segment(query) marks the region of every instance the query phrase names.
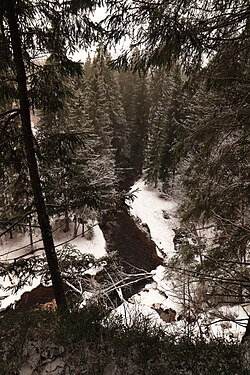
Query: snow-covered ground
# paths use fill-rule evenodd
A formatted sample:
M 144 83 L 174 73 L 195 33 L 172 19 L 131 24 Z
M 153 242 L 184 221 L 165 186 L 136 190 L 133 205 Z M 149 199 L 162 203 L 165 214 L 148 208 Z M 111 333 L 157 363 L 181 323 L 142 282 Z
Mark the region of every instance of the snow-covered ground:
M 178 220 L 175 215 L 177 207 L 177 203 L 172 200 L 167 200 L 162 197 L 162 193 L 158 189 L 148 186 L 141 180 L 138 180 L 131 189 L 132 192 L 138 189 L 138 193 L 134 193 L 137 197 L 132 204 L 131 213 L 135 216 L 139 217 L 143 223 L 146 223 L 149 227 L 152 239 L 160 250 L 161 249 L 169 258 L 173 254 L 174 250 L 173 238 L 175 234 L 173 228 L 178 227 Z M 164 219 L 164 213 L 170 218 Z
M 175 293 L 175 288 L 176 280 L 168 280 L 166 277 L 166 270 L 164 266 L 159 266 L 152 273 L 154 282 L 145 286 L 144 290 L 135 295 L 130 299 L 133 303 L 124 302 L 117 310 L 117 312 L 123 314 L 125 324 L 130 324 L 134 316 L 143 315 L 149 317 L 155 324 L 159 324 L 165 328 L 168 332 L 179 334 L 192 330 L 193 333 L 199 334 L 208 328 L 210 337 L 223 337 L 229 339 L 233 338 L 240 340 L 245 332 L 245 327 L 250 311 L 250 306 L 222 306 L 216 311 L 208 311 L 200 315 L 198 320 L 192 326 L 188 326 L 185 320 L 182 320 L 170 323 L 166 323 L 161 320 L 153 307 L 157 305 L 164 310 L 169 309 L 173 309 L 179 315 L 182 311 L 183 307 L 179 297 Z M 167 259 L 174 255 L 174 248 L 173 239 L 175 234 L 173 229 L 179 226 L 178 218 L 176 217 L 177 203 L 164 197 L 159 189 L 147 186 L 141 179 L 134 184 L 130 191 L 138 190 L 136 194 L 137 197 L 132 204 L 131 212 L 134 216 L 139 217 L 142 222 L 148 225 L 153 240 L 161 251 L 165 254 Z M 208 238 L 212 236 L 212 231 L 208 231 Z M 238 324 L 229 319 L 238 321 Z
M 142 179 L 134 184 L 129 191 L 135 191 L 136 198 L 132 204 L 131 213 L 134 216 L 139 218 L 141 222 L 147 224 L 149 228 L 151 237 L 160 251 L 158 251 L 159 257 L 164 253 L 166 258 L 170 258 L 174 253 L 174 246 L 173 239 L 175 234 L 173 229 L 179 226 L 179 222 L 176 216 L 177 203 L 172 200 L 166 200 L 160 189 L 153 188 L 145 184 Z M 166 270 L 164 266 L 158 266 L 157 269 L 152 271 L 153 283 L 147 284 L 143 290 L 130 298 L 130 303 L 125 302 L 117 308 L 117 312 L 123 314 L 125 324 L 130 324 L 135 316 L 143 315 L 153 320 L 153 324 L 170 325 L 169 323 L 164 323 L 154 308 L 157 307 L 164 310 L 171 309 L 178 313 L 180 309 L 180 303 L 173 291 L 173 283 L 167 279 L 165 274 Z
M 77 237 L 73 239 L 73 223 L 71 223 L 70 231 L 67 233 L 63 232 L 63 231 L 59 224 L 53 224 L 53 236 L 56 248 L 62 246 L 65 242 L 70 240 L 70 243 L 75 246 L 83 253 L 88 253 L 93 254 L 97 259 L 105 255 L 106 255 L 105 244 L 105 240 L 101 231 L 97 223 L 93 223 L 93 237 L 90 241 L 86 235 L 86 237 L 82 237 L 79 229 Z M 19 233 L 13 233 L 13 239 L 9 239 L 7 235 L 5 235 L 0 243 L 0 262 L 6 261 L 10 261 L 21 256 L 29 253 L 31 249 L 30 248 L 30 241 L 28 233 L 24 235 Z M 38 249 L 43 247 L 39 230 L 33 232 L 34 249 Z
M 80 233 L 76 238 L 72 239 L 73 233 L 73 227 L 70 232 L 66 234 L 60 229 L 54 232 L 54 240 L 55 244 L 58 248 L 62 247 L 62 244 L 69 240 L 71 245 L 73 245 L 83 253 L 93 254 L 96 259 L 106 255 L 105 242 L 102 232 L 97 224 L 98 223 L 93 223 L 93 237 L 90 241 L 86 237 L 82 237 Z M 30 240 L 28 234 L 24 235 L 17 233 L 13 233 L 13 239 L 9 239 L 6 235 L 0 244 L 0 262 L 10 261 L 16 258 L 24 255 L 30 253 Z M 15 293 L 13 293 L 9 290 L 4 290 L 4 288 L 18 284 L 14 277 L 10 280 L 8 277 L 4 279 L 0 276 L 0 310 L 3 309 L 19 300 L 24 292 L 29 292 L 40 284 L 40 278 L 34 278 L 31 283 L 26 285 Z M 40 238 L 40 233 L 35 231 L 33 235 L 34 249 L 38 249 L 44 246 Z M 42 251 L 38 251 L 37 255 Z M 95 269 L 93 273 L 96 273 Z
M 146 316 L 152 319 L 153 324 L 160 324 L 166 328 L 169 332 L 179 333 L 184 332 L 188 329 L 185 320 L 177 321 L 173 323 L 167 323 L 162 320 L 156 311 L 156 307 L 165 311 L 168 309 L 176 311 L 176 318 L 182 311 L 182 304 L 179 297 L 175 293 L 175 286 L 176 280 L 168 280 L 165 272 L 166 270 L 164 266 L 158 266 L 157 269 L 152 271 L 153 282 L 146 285 L 142 291 L 131 297 L 129 301 L 125 301 L 116 311 L 122 315 L 126 324 L 130 324 L 133 318 L 140 315 Z M 169 259 L 174 253 L 174 245 L 173 243 L 174 233 L 173 229 L 179 226 L 178 219 L 176 215 L 177 203 L 164 197 L 159 189 L 146 186 L 142 180 L 138 180 L 131 189 L 131 191 L 139 190 L 136 193 L 136 198 L 132 204 L 131 213 L 140 219 L 142 223 L 146 223 L 150 230 L 151 237 L 160 250 L 159 254 L 165 254 L 164 258 Z M 210 335 L 229 338 L 232 336 L 240 340 L 245 331 L 244 324 L 246 324 L 250 311 L 249 306 L 223 306 L 217 311 L 210 311 L 200 314 L 198 321 L 192 327 L 193 331 L 199 333 L 201 328 L 208 324 Z M 106 254 L 104 237 L 96 222 L 93 228 L 94 234 L 93 238 L 89 240 L 80 235 L 69 243 L 75 245 L 83 253 L 91 253 L 97 258 Z M 15 238 L 11 240 L 4 239 L 0 245 L 0 261 L 5 261 L 29 251 L 29 248 L 24 248 L 16 252 L 14 250 L 29 243 L 29 238 L 26 236 Z M 27 286 L 14 295 L 4 292 L 0 294 L 1 302 L 1 308 L 5 308 L 9 304 L 18 300 L 23 292 L 31 290 L 39 284 L 40 280 L 34 279 L 33 284 Z M 55 233 L 55 242 L 57 246 L 71 238 L 73 233 L 65 234 L 62 230 Z M 243 326 L 230 321 L 231 317 L 243 323 Z M 0 284 L 7 286 L 10 280 L 0 280 Z M 41 243 L 37 242 L 35 247 L 41 247 Z M 38 234 L 33 240 L 39 240 Z M 229 317 L 223 321 L 223 316 Z

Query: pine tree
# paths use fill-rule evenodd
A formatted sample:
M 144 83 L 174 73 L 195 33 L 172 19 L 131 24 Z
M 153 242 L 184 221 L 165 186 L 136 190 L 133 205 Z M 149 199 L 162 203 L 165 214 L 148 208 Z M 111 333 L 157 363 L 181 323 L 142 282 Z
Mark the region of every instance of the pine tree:
M 150 183 L 154 183 L 155 188 L 156 187 L 160 178 L 161 169 L 162 161 L 164 150 L 165 142 L 167 135 L 168 113 L 168 108 L 167 104 L 168 100 L 168 82 L 167 77 L 164 71 L 157 71 L 154 75 L 154 84 L 151 83 L 151 104 L 148 122 L 149 124 L 149 128 L 148 141 L 146 151 L 146 156 L 144 165 L 145 171 L 145 181 L 150 184 Z
M 69 213 L 73 214 L 82 210 L 86 211 L 85 207 L 97 210 L 108 206 L 108 202 L 112 195 L 113 187 L 112 180 L 114 172 L 108 162 L 108 154 L 102 151 L 106 149 L 106 145 L 103 146 L 104 139 L 95 133 L 93 123 L 86 111 L 89 107 L 89 96 L 90 92 L 87 88 L 86 80 L 81 79 L 73 82 L 74 97 L 68 98 L 63 109 L 55 113 L 44 113 L 41 118 L 38 124 L 39 130 L 38 135 L 38 139 L 41 155 L 42 173 L 47 201 L 50 207 L 55 207 L 54 212 L 61 213 L 65 212 L 67 217 Z
M 179 170 L 184 172 L 184 185 L 187 192 L 183 208 L 183 219 L 191 225 L 210 221 L 217 229 L 217 236 L 207 255 L 212 256 L 213 260 L 209 265 L 209 258 L 204 261 L 208 267 L 204 269 L 208 276 L 211 271 L 218 276 L 224 266 L 224 279 L 220 277 L 214 283 L 225 281 L 222 288 L 228 288 L 229 283 L 241 285 L 241 289 L 249 283 L 248 271 L 244 261 L 249 255 L 249 102 L 249 2 L 245 0 L 219 2 L 195 1 L 178 1 L 146 2 L 137 1 L 130 3 L 111 4 L 116 11 L 109 19 L 111 25 L 119 25 L 121 32 L 116 34 L 119 37 L 127 34 L 129 29 L 134 29 L 133 39 L 129 48 L 117 58 L 114 64 L 119 67 L 133 67 L 138 71 L 145 72 L 156 66 L 171 69 L 178 60 L 187 73 L 196 73 L 196 82 L 189 92 L 196 91 L 195 95 L 185 108 L 185 117 L 177 120 L 176 134 L 182 138 L 174 144 L 175 158 L 180 159 Z M 140 57 L 135 68 L 133 58 L 133 50 L 141 48 Z M 197 86 L 203 86 L 204 80 L 206 87 L 197 91 Z M 246 335 L 250 335 L 249 322 Z M 137 27 L 142 24 L 146 27 Z
M 0 109 L 2 114 L 7 113 L 1 116 L 1 139 L 0 156 L 1 166 L 0 170 L 1 192 L 2 203 L 1 206 L 1 216 L 2 228 L 4 229 L 24 215 L 26 211 L 34 210 L 32 196 L 28 174 L 27 166 L 22 161 L 25 157 L 25 152 L 22 144 L 20 141 L 22 136 L 21 131 L 21 125 L 18 117 L 20 113 L 16 110 L 10 111 L 6 111 L 7 106 Z
M 58 307 L 66 308 L 66 300 L 53 241 L 48 215 L 45 204 L 38 167 L 30 116 L 30 103 L 38 107 L 44 107 L 44 104 L 53 109 L 61 104 L 61 98 L 65 96 L 65 91 L 60 89 L 60 81 L 54 71 L 63 75 L 72 75 L 82 70 L 79 64 L 73 63 L 67 57 L 68 51 L 73 52 L 80 40 L 82 45 L 88 45 L 95 37 L 95 25 L 91 22 L 91 28 L 88 17 L 89 12 L 93 11 L 99 2 L 84 4 L 79 2 L 59 3 L 54 1 L 47 3 L 38 1 L 29 3 L 13 0 L 2 1 L 0 7 L 1 43 L 4 47 L 2 52 L 4 59 L 0 66 L 2 75 L 7 77 L 3 98 L 9 98 L 13 94 L 12 100 L 18 101 L 20 108 L 22 142 L 24 148 L 34 200 L 40 226 L 56 299 Z M 37 56 L 47 54 L 56 56 L 56 60 L 46 67 L 42 67 L 35 63 Z M 10 80 L 15 75 L 17 84 L 9 84 Z
M 161 162 L 161 171 L 160 176 L 161 180 L 165 182 L 172 177 L 172 181 L 174 181 L 176 170 L 176 159 L 173 150 L 176 142 L 178 129 L 180 122 L 182 122 L 185 117 L 185 100 L 184 81 L 181 70 L 179 64 L 176 64 L 172 69 L 169 74 L 168 85 L 168 96 L 167 107 L 168 109 L 167 118 L 166 135 L 163 154 Z
M 139 0 L 131 2 L 118 2 L 112 1 L 108 2 L 108 9 L 110 13 L 107 19 L 107 25 L 114 34 L 118 41 L 123 37 L 131 34 L 131 29 L 133 31 L 130 45 L 122 51 L 114 63 L 118 67 L 130 67 L 136 71 L 147 72 L 150 68 L 160 66 L 169 69 L 179 60 L 187 73 L 199 71 L 204 61 L 204 57 L 209 57 L 220 50 L 227 43 L 231 44 L 237 40 L 239 35 L 241 40 L 247 40 L 250 34 L 244 32 L 249 23 L 249 1 L 245 0 L 220 2 L 212 1 L 199 1 L 195 0 L 185 1 L 180 0 L 172 1 L 156 1 L 144 3 Z M 140 59 L 134 64 L 134 53 L 140 50 Z
M 130 146 L 130 162 L 129 164 L 132 169 L 134 176 L 138 176 L 142 174 L 143 165 L 145 156 L 145 149 L 147 144 L 148 126 L 149 103 L 148 88 L 148 80 L 146 76 L 142 77 L 137 74 L 130 71 L 121 71 L 119 74 L 119 83 L 121 91 L 123 106 L 124 108 L 128 126 L 128 142 Z
M 129 133 L 128 124 L 125 112 L 122 101 L 122 97 L 118 80 L 118 74 L 120 73 L 113 72 L 107 69 L 107 73 L 109 73 L 107 79 L 108 84 L 109 106 L 109 110 L 112 124 L 113 132 L 112 145 L 115 150 L 116 170 L 122 172 L 122 169 L 127 167 L 129 162 L 130 149 L 129 142 Z
M 180 69 L 177 64 L 169 73 L 162 69 L 151 71 L 150 90 L 150 96 L 149 133 L 149 137 L 146 154 L 145 169 L 145 178 L 149 183 L 154 181 L 155 187 L 158 181 L 163 181 L 165 188 L 169 184 L 170 176 L 174 180 L 176 165 L 176 159 L 174 151 L 179 125 L 185 115 L 184 107 L 185 99 L 185 94 L 183 90 L 183 82 Z
M 94 132 L 98 139 L 97 145 L 95 148 L 96 158 L 92 162 L 93 168 L 94 166 L 96 176 L 102 176 L 99 181 L 102 184 L 103 192 L 106 186 L 106 192 L 113 190 L 116 181 L 115 170 L 115 150 L 112 145 L 113 135 L 113 129 L 110 111 L 109 92 L 109 87 L 105 75 L 106 69 L 105 56 L 104 51 L 102 46 L 100 46 L 96 53 L 92 66 L 89 79 L 84 82 L 89 88 L 88 109 L 90 118 L 93 124 Z

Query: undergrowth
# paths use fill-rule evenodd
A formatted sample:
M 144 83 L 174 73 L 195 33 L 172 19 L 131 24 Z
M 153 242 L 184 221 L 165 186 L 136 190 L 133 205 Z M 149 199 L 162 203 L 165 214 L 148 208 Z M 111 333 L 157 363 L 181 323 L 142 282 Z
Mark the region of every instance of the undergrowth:
M 75 375 L 79 374 L 100 375 L 110 374 L 115 375 L 205 375 L 247 375 L 248 371 L 242 368 L 242 359 L 241 346 L 235 343 L 229 343 L 222 340 L 212 340 L 208 343 L 200 339 L 167 335 L 160 329 L 152 326 L 145 318 L 138 317 L 130 327 L 122 325 L 120 317 L 109 319 L 109 312 L 100 306 L 96 305 L 91 305 L 77 312 L 66 313 L 62 316 L 55 312 L 47 312 L 35 311 L 22 313 L 14 312 L 2 317 L 0 321 L 0 375 L 11 375 L 18 374 L 21 366 L 26 362 L 29 355 L 25 349 L 26 342 L 35 342 L 39 351 L 44 353 L 51 345 L 62 348 L 60 355 L 65 362 L 64 370 L 61 374 Z M 40 360 L 41 367 L 37 367 L 32 374 L 42 374 L 42 359 Z

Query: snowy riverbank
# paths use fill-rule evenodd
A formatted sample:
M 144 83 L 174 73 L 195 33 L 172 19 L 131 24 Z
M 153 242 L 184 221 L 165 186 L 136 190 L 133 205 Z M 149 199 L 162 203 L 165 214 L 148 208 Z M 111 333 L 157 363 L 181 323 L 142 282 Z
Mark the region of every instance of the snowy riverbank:
M 151 271 L 153 282 L 148 284 L 138 293 L 118 307 L 116 311 L 124 315 L 124 321 L 128 324 L 135 315 L 141 314 L 152 319 L 153 324 L 162 324 L 168 331 L 181 333 L 187 329 L 187 322 L 181 316 L 183 308 L 182 301 L 176 293 L 177 280 L 171 280 L 166 277 L 166 268 L 162 265 Z M 174 254 L 174 229 L 178 227 L 179 223 L 176 211 L 178 206 L 176 202 L 163 196 L 160 190 L 145 185 L 143 181 L 139 180 L 132 186 L 131 191 L 135 191 L 136 198 L 132 204 L 131 214 L 149 228 L 150 234 L 159 251 L 159 256 L 164 256 L 164 260 L 169 260 Z M 232 336 L 240 340 L 245 331 L 244 325 L 248 318 L 249 306 L 222 306 L 216 311 L 212 310 L 200 313 L 196 321 L 192 326 L 195 332 L 199 332 L 201 327 L 209 326 L 210 335 L 228 337 Z M 80 235 L 69 242 L 74 245 L 83 253 L 91 253 L 97 258 L 104 256 L 106 252 L 104 235 L 96 222 L 93 228 L 93 237 L 88 239 Z M 28 252 L 29 235 L 22 236 L 15 234 L 12 240 L 5 238 L 0 245 L 0 261 L 7 261 Z M 40 282 L 39 278 L 34 278 L 32 283 L 14 294 L 9 291 L 1 291 L 1 310 L 19 300 L 22 294 L 35 288 Z M 55 242 L 57 246 L 71 238 L 73 231 L 66 233 L 60 230 L 55 233 Z M 12 285 L 17 281 L 8 278 L 0 280 L 2 287 Z M 164 322 L 160 317 L 159 311 L 163 312 L 167 318 Z M 39 240 L 39 236 L 35 232 L 33 240 Z M 41 241 L 36 243 L 36 247 L 41 247 Z M 233 323 L 233 319 L 238 320 L 239 324 Z M 171 323 L 165 321 L 169 319 Z

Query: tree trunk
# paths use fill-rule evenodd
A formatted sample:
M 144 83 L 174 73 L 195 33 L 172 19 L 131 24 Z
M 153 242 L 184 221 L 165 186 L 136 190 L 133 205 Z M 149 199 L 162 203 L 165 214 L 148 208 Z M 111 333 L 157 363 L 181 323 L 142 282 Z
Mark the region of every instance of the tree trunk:
M 78 223 L 76 215 L 74 215 L 74 225 L 73 238 L 76 238 L 77 237 L 78 227 Z
M 13 239 L 13 233 L 11 228 L 9 231 L 9 239 Z
M 30 248 L 32 252 L 34 249 L 33 240 L 32 225 L 31 218 L 32 220 L 31 216 L 32 215 L 28 216 L 29 233 L 30 241 Z
M 68 209 L 66 209 L 65 212 L 65 225 L 64 232 L 69 232 L 70 228 L 70 224 L 69 226 L 70 222 Z
M 83 218 L 82 219 L 82 237 L 85 237 L 85 222 Z
M 44 200 L 35 152 L 33 136 L 31 125 L 30 112 L 27 88 L 27 81 L 24 63 L 22 53 L 21 39 L 19 33 L 18 22 L 15 11 L 16 1 L 14 0 L 8 0 L 6 3 L 7 18 L 10 32 L 10 36 L 14 57 L 14 61 L 16 70 L 21 114 L 22 132 L 30 178 L 36 210 L 37 210 L 38 220 L 40 226 L 47 260 L 50 272 L 56 301 L 59 309 L 67 309 L 67 304 L 57 258 L 54 245 L 50 223 Z

